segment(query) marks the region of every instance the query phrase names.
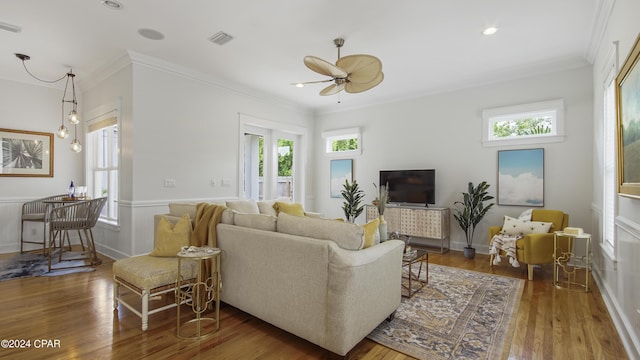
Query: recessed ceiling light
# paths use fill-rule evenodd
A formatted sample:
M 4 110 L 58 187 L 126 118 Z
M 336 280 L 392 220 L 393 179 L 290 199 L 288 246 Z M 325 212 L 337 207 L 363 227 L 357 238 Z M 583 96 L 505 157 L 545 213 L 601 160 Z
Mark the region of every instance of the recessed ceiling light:
M 485 35 L 491 35 L 495 34 L 498 30 L 498 28 L 496 27 L 486 27 L 488 28 L 484 29 L 482 33 Z
M 119 2 L 115 0 L 101 0 L 100 2 L 108 8 L 117 10 L 122 9 L 123 5 Z
M 304 86 L 304 84 L 302 83 L 297 83 L 295 86 L 299 88 L 305 87 Z
M 139 31 L 137 32 L 142 36 L 148 39 L 155 40 L 161 40 L 165 38 L 165 36 L 160 32 L 156 30 L 145 28 L 137 30 Z

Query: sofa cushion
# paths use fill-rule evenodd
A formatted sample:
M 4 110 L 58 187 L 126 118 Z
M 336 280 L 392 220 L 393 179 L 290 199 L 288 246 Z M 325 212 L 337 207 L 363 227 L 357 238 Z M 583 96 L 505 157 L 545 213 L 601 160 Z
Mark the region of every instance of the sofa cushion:
M 169 203 L 169 215 L 178 217 L 182 217 L 184 214 L 188 214 L 191 219 L 195 219 L 197 210 L 195 203 Z
M 190 245 L 190 239 L 192 231 L 191 222 L 189 215 L 185 213 L 175 225 L 173 225 L 164 217 L 160 219 L 157 230 L 157 236 L 154 250 L 148 255 L 162 257 L 175 257 L 182 247 Z
M 276 225 L 277 217 L 269 215 L 261 214 L 249 214 L 237 213 L 234 217 L 235 225 L 261 230 L 270 231 L 276 231 Z
M 548 233 L 551 226 L 551 222 L 544 222 L 523 220 L 507 216 L 504 216 L 504 223 L 502 228 L 501 233 L 509 235 L 524 235 L 536 233 Z
M 291 215 L 300 216 L 305 216 L 305 213 L 301 203 L 291 203 L 276 201 L 273 206 L 277 213 L 283 212 Z
M 362 249 L 364 242 L 364 228 L 355 224 L 333 220 L 296 216 L 282 212 L 278 214 L 277 227 L 277 231 L 283 233 L 319 239 L 332 240 L 341 248 L 349 250 L 357 250 Z
M 150 290 L 162 286 L 175 284 L 177 276 L 178 262 L 178 257 L 155 257 L 144 255 L 117 260 L 112 267 L 113 275 L 127 282 L 140 289 Z M 184 279 L 190 279 L 195 278 L 197 271 L 197 262 L 193 261 L 181 261 L 181 274 Z
M 364 236 L 365 238 L 363 248 L 367 248 L 374 245 L 376 242 L 376 235 L 378 235 L 379 220 L 380 219 L 376 218 L 363 225 L 364 231 Z
M 230 200 L 226 202 L 226 206 L 230 209 L 240 213 L 259 214 L 260 212 L 258 207 L 256 201 L 252 200 Z

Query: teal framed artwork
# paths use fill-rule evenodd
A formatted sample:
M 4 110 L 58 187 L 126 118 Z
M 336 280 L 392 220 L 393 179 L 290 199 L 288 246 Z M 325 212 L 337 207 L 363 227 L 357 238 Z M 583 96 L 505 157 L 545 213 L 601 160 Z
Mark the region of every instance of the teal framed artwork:
M 353 181 L 353 159 L 337 159 L 330 161 L 330 196 L 333 198 L 341 198 L 341 191 L 346 180 Z
M 544 149 L 538 148 L 536 149 L 506 150 L 498 151 L 498 205 L 505 205 L 535 207 L 540 207 L 544 206 Z

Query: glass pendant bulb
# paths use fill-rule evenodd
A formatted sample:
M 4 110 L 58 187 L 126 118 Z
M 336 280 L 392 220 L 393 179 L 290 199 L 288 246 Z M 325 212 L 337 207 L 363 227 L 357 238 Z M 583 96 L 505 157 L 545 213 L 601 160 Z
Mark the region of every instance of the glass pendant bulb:
M 59 138 L 64 139 L 68 138 L 69 134 L 67 127 L 62 124 L 59 128 L 56 133 Z
M 78 139 L 74 139 L 71 143 L 71 145 L 70 146 L 72 151 L 78 153 L 82 151 L 82 146 L 79 141 Z
M 70 123 L 75 125 L 79 123 L 79 117 L 77 112 L 74 108 L 69 114 L 68 116 L 69 120 Z

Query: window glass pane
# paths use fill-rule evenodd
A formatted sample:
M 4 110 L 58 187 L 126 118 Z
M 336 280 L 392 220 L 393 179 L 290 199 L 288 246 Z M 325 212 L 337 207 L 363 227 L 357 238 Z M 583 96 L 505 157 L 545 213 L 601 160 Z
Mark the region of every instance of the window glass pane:
M 356 138 L 349 138 L 347 139 L 337 139 L 332 141 L 332 150 L 333 152 L 358 150 L 358 139 Z
M 111 137 L 111 147 L 110 151 L 111 155 L 112 167 L 117 167 L 118 165 L 118 151 L 119 147 L 118 140 L 118 133 L 117 124 L 110 129 Z
M 548 134 L 552 133 L 553 121 L 552 116 L 548 115 L 546 116 L 532 117 L 528 118 L 503 120 L 496 121 L 493 126 L 493 136 L 496 138 L 501 138 L 519 136 L 531 136 Z
M 293 140 L 285 139 L 278 139 L 277 144 L 278 172 L 276 188 L 276 196 L 279 197 L 293 198 L 293 158 L 294 144 Z
M 117 205 L 118 193 L 118 187 L 113 184 L 117 184 L 118 178 L 118 170 L 110 170 L 109 173 L 109 182 L 111 186 L 109 188 L 112 190 L 108 194 L 108 219 L 118 219 L 118 209 Z

